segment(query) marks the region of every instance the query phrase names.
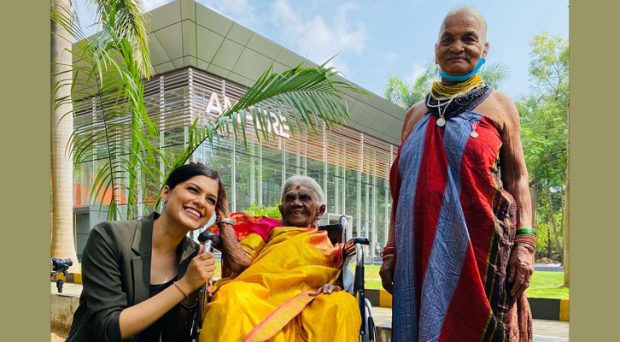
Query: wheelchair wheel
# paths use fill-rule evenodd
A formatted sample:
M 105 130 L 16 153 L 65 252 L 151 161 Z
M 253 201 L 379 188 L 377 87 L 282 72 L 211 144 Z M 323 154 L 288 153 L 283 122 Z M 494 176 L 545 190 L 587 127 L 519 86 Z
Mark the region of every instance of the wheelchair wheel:
M 373 342 L 377 341 L 377 336 L 376 327 L 373 316 L 372 311 L 372 305 L 369 299 L 365 297 L 364 302 L 364 310 L 365 322 L 366 330 L 365 328 L 366 333 L 362 336 L 360 336 L 360 340 L 366 342 Z
M 369 342 L 375 342 L 376 340 L 376 329 L 373 317 L 368 317 L 367 332 L 367 337 Z

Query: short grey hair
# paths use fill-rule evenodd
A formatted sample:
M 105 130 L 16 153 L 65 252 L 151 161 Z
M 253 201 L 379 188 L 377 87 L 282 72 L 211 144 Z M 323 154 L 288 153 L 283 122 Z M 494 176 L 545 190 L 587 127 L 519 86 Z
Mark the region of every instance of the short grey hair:
M 301 185 L 302 184 L 310 188 L 317 196 L 320 204 L 325 204 L 325 201 L 323 191 L 321 187 L 316 180 L 311 177 L 300 175 L 295 175 L 288 178 L 284 183 L 282 187 L 281 194 L 281 203 L 284 202 L 284 198 L 287 191 L 293 187 L 297 185 Z
M 459 6 L 455 8 L 448 12 L 442 21 L 440 28 L 440 35 L 443 31 L 445 23 L 447 18 L 461 13 L 466 13 L 470 15 L 476 19 L 480 25 L 481 30 L 482 34 L 483 43 L 486 43 L 487 31 L 487 25 L 486 21 L 480 12 L 476 9 L 467 5 Z

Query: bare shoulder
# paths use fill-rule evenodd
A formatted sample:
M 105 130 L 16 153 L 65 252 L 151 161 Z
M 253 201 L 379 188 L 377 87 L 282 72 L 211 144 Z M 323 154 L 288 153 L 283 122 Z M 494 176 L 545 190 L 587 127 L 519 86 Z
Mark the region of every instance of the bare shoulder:
M 426 112 L 428 111 L 424 101 L 420 101 L 412 106 L 411 108 L 407 110 L 403 124 L 401 135 L 401 141 L 404 141 L 409 134 L 413 128 L 419 121 Z
M 503 92 L 498 90 L 495 90 L 491 95 L 494 97 L 498 104 L 502 106 L 505 111 L 509 111 L 512 113 L 506 113 L 509 114 L 514 115 L 514 114 L 518 115 L 515 104 L 513 100 L 510 96 Z
M 501 131 L 513 126 L 514 124 L 519 122 L 519 114 L 513 100 L 506 93 L 496 90 L 494 90 L 475 110 L 475 111 L 492 120 Z

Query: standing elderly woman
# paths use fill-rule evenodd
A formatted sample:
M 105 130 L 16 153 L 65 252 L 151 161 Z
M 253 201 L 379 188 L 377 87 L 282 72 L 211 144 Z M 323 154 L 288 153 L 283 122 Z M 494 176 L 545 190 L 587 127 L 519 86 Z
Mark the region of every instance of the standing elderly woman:
M 226 192 L 218 173 L 201 164 L 186 164 L 172 171 L 167 180 L 160 196 L 165 204 L 161 215 L 155 212 L 143 219 L 128 221 L 100 223 L 91 230 L 82 258 L 83 289 L 67 341 L 119 341 L 123 340 L 140 341 L 190 341 L 189 330 L 192 321 L 192 310 L 197 304 L 196 290 L 210 280 L 216 267 L 212 253 L 201 253 L 197 244 L 185 235 L 204 226 L 215 213 L 220 217 L 228 215 Z
M 316 222 L 325 211 L 324 197 L 321 188 L 311 177 L 295 176 L 288 179 L 283 186 L 280 209 L 283 219 L 282 226 L 273 228 L 266 241 L 258 234 L 250 233 L 240 243 L 236 242 L 232 225 L 220 226 L 225 261 L 236 276 L 216 283 L 213 300 L 207 306 L 200 337 L 201 341 L 310 341 L 358 341 L 361 321 L 357 304 L 353 296 L 334 285 L 343 262 L 342 244 L 332 245 L 325 231 L 317 230 Z
M 392 169 L 390 180 L 393 203 L 392 222 L 380 272 L 384 287 L 393 294 L 393 341 L 532 341 L 531 315 L 524 291 L 528 287 L 533 268 L 535 232 L 532 228 L 531 205 L 527 172 L 520 140 L 519 115 L 513 102 L 505 94 L 491 89 L 477 73 L 489 50 L 486 34 L 486 23 L 480 14 L 472 8 L 464 7 L 449 12 L 443 21 L 435 48 L 436 63 L 440 66 L 441 82 L 435 82 L 425 100 L 416 104 L 407 112 L 402 131 L 402 143 Z

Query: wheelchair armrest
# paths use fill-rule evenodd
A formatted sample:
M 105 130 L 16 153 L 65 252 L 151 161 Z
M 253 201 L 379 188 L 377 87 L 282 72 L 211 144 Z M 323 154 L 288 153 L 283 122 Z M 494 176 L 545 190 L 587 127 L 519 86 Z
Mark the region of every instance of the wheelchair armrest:
M 356 244 L 370 245 L 369 244 L 369 239 L 365 237 L 361 236 L 360 236 L 353 238 L 348 241 L 352 241 Z
M 345 258 L 350 256 L 356 255 L 356 263 L 358 267 L 363 267 L 364 261 L 364 251 L 361 245 L 369 245 L 369 239 L 365 237 L 356 237 L 349 240 L 345 245 L 344 250 Z
M 357 246 L 365 245 L 369 245 L 369 239 L 365 237 L 356 237 L 347 241 L 344 248 L 345 252 L 345 257 L 349 257 L 356 254 Z

